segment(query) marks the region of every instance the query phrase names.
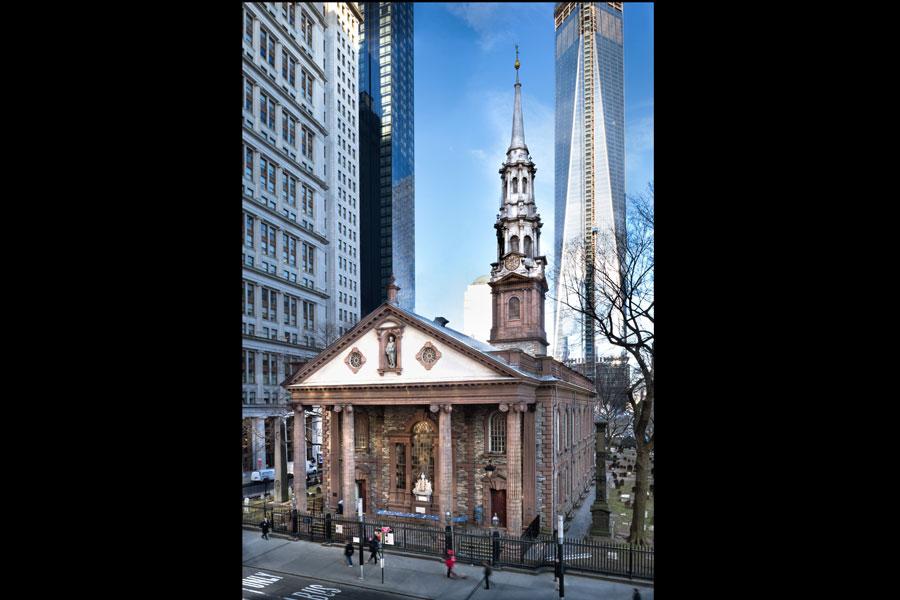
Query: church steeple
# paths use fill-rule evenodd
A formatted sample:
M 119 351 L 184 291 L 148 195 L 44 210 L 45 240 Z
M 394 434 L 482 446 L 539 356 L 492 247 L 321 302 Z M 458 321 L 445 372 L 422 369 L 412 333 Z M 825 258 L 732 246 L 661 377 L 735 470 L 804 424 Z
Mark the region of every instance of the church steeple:
M 507 154 L 508 161 L 513 158 L 510 154 L 515 150 L 519 150 L 515 158 L 523 157 L 528 158 L 528 149 L 525 143 L 521 101 L 521 84 L 519 81 L 519 73 L 520 63 L 518 57 L 518 46 L 516 46 L 516 59 L 515 66 L 516 72 L 515 95 L 513 121 L 511 142 Z
M 493 297 L 493 321 L 490 343 L 501 348 L 519 348 L 533 355 L 546 355 L 547 345 L 544 323 L 544 298 L 547 288 L 545 274 L 546 258 L 540 254 L 540 231 L 542 223 L 535 204 L 533 183 L 536 169 L 525 144 L 518 51 L 517 45 L 515 67 L 516 73 L 512 136 L 506 159 L 499 171 L 502 183 L 501 188 L 500 210 L 495 225 L 498 247 L 496 263 L 492 263 L 490 285 Z

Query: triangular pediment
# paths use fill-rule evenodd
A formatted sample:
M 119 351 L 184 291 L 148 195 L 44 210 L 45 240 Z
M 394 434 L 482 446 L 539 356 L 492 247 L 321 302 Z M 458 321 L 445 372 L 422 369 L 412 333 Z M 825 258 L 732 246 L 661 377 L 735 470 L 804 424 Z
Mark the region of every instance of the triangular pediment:
M 478 381 L 495 381 L 535 380 L 478 348 L 475 340 L 471 345 L 456 332 L 451 333 L 439 325 L 385 302 L 374 311 L 297 372 L 283 386 L 290 388 L 391 384 L 440 383 Z M 392 370 L 386 359 L 382 361 L 382 354 L 389 336 L 397 337 L 395 362 L 400 371 Z

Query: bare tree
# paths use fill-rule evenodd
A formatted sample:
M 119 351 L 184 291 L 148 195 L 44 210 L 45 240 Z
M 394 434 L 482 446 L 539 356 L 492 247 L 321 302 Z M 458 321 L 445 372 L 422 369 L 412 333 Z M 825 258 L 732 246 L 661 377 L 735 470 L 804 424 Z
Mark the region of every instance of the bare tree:
M 595 405 L 595 414 L 607 423 L 605 430 L 605 448 L 610 449 L 616 441 L 632 433 L 632 416 L 627 394 L 630 383 L 630 369 L 626 358 L 614 358 L 608 357 L 598 360 L 595 370 L 595 388 L 599 399 Z
M 653 415 L 654 395 L 654 239 L 653 188 L 652 182 L 646 193 L 637 197 L 628 197 L 626 231 L 594 231 L 594 242 L 579 240 L 564 250 L 568 267 L 559 273 L 560 293 L 559 303 L 562 309 L 593 324 L 597 337 L 624 351 L 633 367 L 626 391 L 626 400 L 632 414 L 632 426 L 636 447 L 635 472 L 635 493 L 629 542 L 641 545 L 648 544 L 644 529 L 644 514 L 649 487 L 650 455 L 654 446 Z

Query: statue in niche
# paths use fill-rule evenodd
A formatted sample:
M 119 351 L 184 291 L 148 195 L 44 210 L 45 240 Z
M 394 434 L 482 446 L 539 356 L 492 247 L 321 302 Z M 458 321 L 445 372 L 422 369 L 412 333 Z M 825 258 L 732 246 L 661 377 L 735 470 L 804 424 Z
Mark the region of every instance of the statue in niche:
M 394 341 L 394 335 L 389 335 L 388 342 L 385 347 L 385 352 L 387 359 L 388 366 L 391 368 L 396 368 L 396 349 Z
M 424 472 L 422 472 L 418 481 L 414 488 L 413 493 L 417 495 L 428 496 L 432 496 L 432 487 L 431 483 L 427 480 Z

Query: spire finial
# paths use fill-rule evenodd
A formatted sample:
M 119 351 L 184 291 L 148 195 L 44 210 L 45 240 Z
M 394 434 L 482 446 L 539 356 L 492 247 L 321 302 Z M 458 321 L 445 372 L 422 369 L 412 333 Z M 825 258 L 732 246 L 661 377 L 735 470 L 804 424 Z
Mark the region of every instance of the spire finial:
M 517 84 L 519 82 L 518 75 L 518 71 L 520 67 L 519 54 L 519 49 L 517 44 L 515 45 L 516 53 L 516 57 L 515 66 L 514 64 L 516 71 L 516 80 Z

